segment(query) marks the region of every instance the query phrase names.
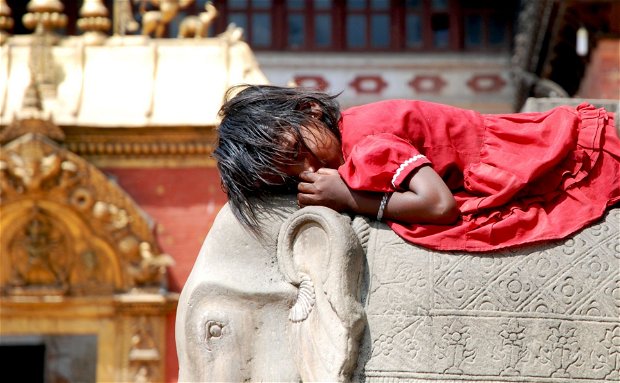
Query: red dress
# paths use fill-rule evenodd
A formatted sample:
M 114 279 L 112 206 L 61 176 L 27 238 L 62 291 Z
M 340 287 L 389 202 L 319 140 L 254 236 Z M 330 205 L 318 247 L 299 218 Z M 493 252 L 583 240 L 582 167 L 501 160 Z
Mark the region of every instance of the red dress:
M 337 170 L 351 189 L 381 192 L 399 191 L 407 187 L 408 177 L 420 167 L 430 163 L 453 192 L 462 215 L 455 225 L 409 224 L 387 221 L 391 229 L 407 241 L 437 250 L 488 251 L 508 247 L 564 238 L 600 218 L 608 207 L 620 200 L 620 141 L 615 130 L 612 114 L 588 104 L 582 104 L 576 108 L 564 106 L 546 112 L 492 115 L 424 101 L 389 100 L 347 109 L 343 112 L 340 127 L 345 163 Z

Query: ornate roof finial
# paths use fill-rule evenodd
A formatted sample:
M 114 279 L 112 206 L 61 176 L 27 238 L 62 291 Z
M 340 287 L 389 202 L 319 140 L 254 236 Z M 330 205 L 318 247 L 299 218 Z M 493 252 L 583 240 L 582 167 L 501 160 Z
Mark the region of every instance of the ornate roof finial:
M 21 116 L 29 118 L 34 116 L 32 115 L 41 115 L 44 111 L 40 89 L 31 67 L 31 80 L 24 93 L 24 96 L 22 102 L 22 109 L 20 113 L 28 115 L 26 116 Z
M 81 17 L 77 22 L 77 26 L 84 31 L 84 37 L 86 45 L 97 45 L 102 43 L 105 38 L 105 32 L 109 30 L 111 26 L 111 22 L 108 16 L 108 11 L 104 4 L 99 0 L 85 0 L 79 12 Z
M 31 75 L 35 76 L 36 83 L 45 98 L 56 95 L 58 85 L 62 80 L 64 73 L 56 61 L 52 52 L 52 47 L 58 42 L 59 38 L 54 32 L 55 29 L 64 27 L 67 22 L 67 16 L 61 13 L 64 8 L 63 4 L 58 0 L 31 0 L 27 6 L 28 13 L 23 16 L 23 22 L 26 27 L 35 30 L 35 32 L 31 39 L 30 55 L 29 60 Z
M 15 113 L 11 122 L 0 134 L 0 145 L 4 145 L 28 133 L 35 133 L 44 135 L 58 142 L 62 142 L 65 138 L 65 134 L 52 120 L 51 113 L 45 111 L 43 104 L 43 98 L 41 94 L 41 85 L 35 71 L 35 67 L 31 60 L 30 67 L 30 82 L 24 92 L 24 96 L 21 109 Z
M 13 25 L 13 20 L 11 16 L 11 10 L 5 0 L 0 0 L 0 45 L 3 45 L 8 39 L 8 31 L 12 29 Z
M 25 91 L 22 103 L 22 107 L 20 111 L 15 113 L 13 120 L 0 134 L 0 144 L 3 145 L 11 141 L 28 133 L 36 133 L 44 135 L 58 142 L 64 141 L 65 137 L 64 132 L 52 122 L 51 114 L 44 111 L 40 88 L 31 66 L 31 79 L 29 84 Z
M 63 4 L 58 0 L 31 0 L 27 6 L 28 13 L 23 16 L 23 22 L 26 27 L 30 29 L 35 29 L 36 33 L 51 32 L 55 29 L 65 27 L 67 23 L 67 17 L 62 12 L 64 8 Z

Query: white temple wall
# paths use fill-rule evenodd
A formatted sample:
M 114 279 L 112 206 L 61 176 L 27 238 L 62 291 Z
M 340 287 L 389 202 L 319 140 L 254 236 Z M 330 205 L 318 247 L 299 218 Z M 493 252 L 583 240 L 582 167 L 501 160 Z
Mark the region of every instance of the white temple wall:
M 425 54 L 319 53 L 290 53 L 256 52 L 255 54 L 261 69 L 270 82 L 276 85 L 287 85 L 294 81 L 298 85 L 316 88 L 331 93 L 342 92 L 339 99 L 343 107 L 352 106 L 384 99 L 397 98 L 420 99 L 448 104 L 477 110 L 487 113 L 503 113 L 512 112 L 515 90 L 510 77 L 510 54 L 477 54 L 447 53 Z

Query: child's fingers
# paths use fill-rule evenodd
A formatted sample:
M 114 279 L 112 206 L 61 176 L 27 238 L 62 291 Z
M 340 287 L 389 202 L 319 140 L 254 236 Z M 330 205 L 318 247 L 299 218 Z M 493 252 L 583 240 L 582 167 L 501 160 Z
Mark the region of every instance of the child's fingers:
M 314 182 L 318 177 L 317 173 L 313 172 L 305 171 L 299 174 L 301 175 L 299 176 L 301 180 L 310 182 Z
M 299 193 L 297 195 L 298 205 L 301 207 L 309 206 L 318 204 L 317 203 L 315 199 L 313 194 L 309 194 Z
M 316 191 L 317 193 L 316 187 L 313 183 L 303 182 L 299 182 L 298 185 L 298 190 L 297 199 L 299 207 L 303 207 L 317 204 L 315 200 L 316 198 Z
M 316 191 L 316 186 L 315 188 L 314 184 L 305 182 L 302 182 L 298 183 L 298 191 L 302 193 L 312 193 Z
M 320 174 L 329 175 L 338 174 L 338 173 L 337 169 L 329 168 L 320 168 L 316 173 L 316 174 Z

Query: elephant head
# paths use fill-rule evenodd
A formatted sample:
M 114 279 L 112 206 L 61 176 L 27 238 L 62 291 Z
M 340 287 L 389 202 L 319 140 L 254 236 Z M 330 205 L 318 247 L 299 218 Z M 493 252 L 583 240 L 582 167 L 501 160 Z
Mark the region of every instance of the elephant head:
M 295 212 L 288 202 L 276 201 L 276 205 L 266 209 L 262 218 L 264 238 L 259 239 L 244 230 L 234 218 L 228 206 L 223 207 L 207 237 L 181 295 L 177 311 L 176 336 L 180 381 L 349 381 L 356 364 L 358 347 L 364 326 L 364 313 L 358 297 L 363 264 L 363 250 L 350 224 L 350 219 L 326 208 L 308 207 Z

